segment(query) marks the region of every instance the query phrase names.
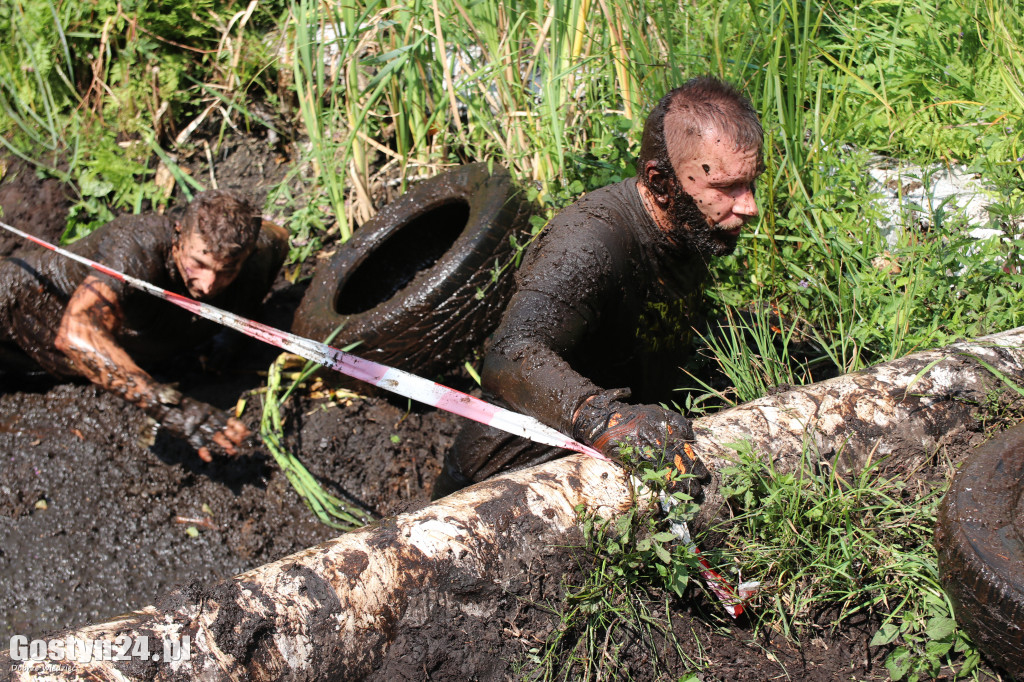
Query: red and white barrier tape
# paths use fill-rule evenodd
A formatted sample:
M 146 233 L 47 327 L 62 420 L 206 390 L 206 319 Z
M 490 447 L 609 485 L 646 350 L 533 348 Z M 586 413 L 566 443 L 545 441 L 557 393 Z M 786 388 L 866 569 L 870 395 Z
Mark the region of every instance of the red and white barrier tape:
M 34 243 L 74 260 L 198 315 L 337 371 L 397 394 L 543 444 L 578 452 L 606 460 L 605 456 L 595 449 L 577 442 L 534 418 L 496 406 L 464 393 L 398 369 L 360 358 L 322 343 L 298 336 L 242 317 L 235 314 L 169 291 L 120 272 L 0 222 L 0 226 Z
M 701 553 L 699 549 L 692 539 L 686 523 L 678 522 L 671 522 L 670 527 L 671 531 L 696 555 L 702 567 L 701 574 L 708 588 L 715 596 L 729 615 L 736 620 L 743 612 L 746 605 L 746 601 L 758 591 L 761 583 L 754 581 L 741 583 L 735 590 L 723 576 L 714 569 Z M 662 498 L 662 505 L 666 507 L 666 499 Z
M 398 369 L 363 359 L 325 344 L 289 333 L 169 291 L 125 274 L 0 222 L 1 227 L 34 243 L 69 258 L 205 318 L 334 370 L 394 393 L 540 443 L 581 453 L 607 461 L 607 457 L 595 449 L 580 443 L 541 423 L 537 419 L 496 406 L 467 394 Z M 727 612 L 736 619 L 742 612 L 744 595 L 738 595 L 701 555 L 685 524 L 673 524 L 673 532 L 699 556 L 704 569 L 702 574 L 708 587 L 722 603 Z

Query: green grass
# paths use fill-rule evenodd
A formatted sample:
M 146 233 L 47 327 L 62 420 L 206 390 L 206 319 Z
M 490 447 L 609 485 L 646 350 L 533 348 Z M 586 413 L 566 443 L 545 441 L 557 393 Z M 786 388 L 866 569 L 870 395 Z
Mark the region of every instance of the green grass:
M 685 493 L 677 492 L 669 497 L 675 502 L 667 513 L 657 513 L 658 504 L 636 506 L 611 521 L 588 515 L 579 509 L 586 558 L 580 561 L 581 582 L 565 581 L 565 600 L 548 606 L 557 621 L 543 645 L 529 650 L 520 662 L 522 679 L 553 681 L 617 679 L 632 679 L 631 665 L 621 660 L 628 649 L 634 662 L 644 659 L 644 675 L 664 676 L 680 669 L 699 671 L 702 663 L 686 654 L 673 626 L 673 609 L 701 569 L 695 555 L 671 532 L 670 523 L 690 521 L 698 508 Z M 667 478 L 675 468 L 658 468 L 642 462 L 635 474 L 651 489 L 664 491 Z
M 795 640 L 814 635 L 818 631 L 835 627 L 859 613 L 883 623 L 870 645 L 892 647 L 884 662 L 893 680 L 933 678 L 942 668 L 955 670 L 959 676 L 969 675 L 979 664 L 980 656 L 965 633 L 954 625 L 952 606 L 938 583 L 937 555 L 931 539 L 938 506 L 948 482 L 943 475 L 932 481 L 905 481 L 885 479 L 877 461 L 851 479 L 838 476 L 826 461 L 807 451 L 796 472 L 779 472 L 743 444 L 736 445 L 736 465 L 723 470 L 723 493 L 730 501 L 736 516 L 717 531 L 728 534 L 730 548 L 717 553 L 720 564 L 728 567 L 741 566 L 745 580 L 760 580 L 762 595 L 751 605 L 757 627 L 774 627 Z M 828 625 L 819 624 L 824 614 Z
M 260 425 L 260 439 L 274 458 L 301 499 L 321 522 L 335 529 L 347 531 L 364 525 L 373 518 L 373 514 L 353 503 L 348 503 L 327 492 L 320 483 L 306 468 L 296 456 L 287 449 L 281 411 L 282 406 L 302 383 L 313 375 L 318 365 L 307 361 L 287 389 L 282 391 L 282 375 L 286 365 L 302 359 L 289 353 L 283 353 L 270 365 Z

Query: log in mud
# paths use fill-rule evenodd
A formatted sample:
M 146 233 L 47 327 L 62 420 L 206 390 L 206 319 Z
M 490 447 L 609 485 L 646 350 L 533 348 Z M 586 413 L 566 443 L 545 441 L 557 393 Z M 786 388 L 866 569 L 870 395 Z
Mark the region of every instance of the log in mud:
M 503 626 L 491 617 L 499 600 L 515 598 L 532 578 L 534 560 L 558 559 L 575 527 L 579 506 L 608 516 L 629 507 L 634 498 L 624 473 L 615 465 L 579 455 L 489 480 L 411 514 L 400 515 L 211 586 L 190 586 L 169 594 L 153 606 L 108 622 L 52 636 L 67 641 L 117 641 L 117 637 L 147 637 L 155 652 L 164 637 L 189 637 L 190 660 L 66 661 L 58 670 L 29 665 L 18 668 L 19 679 L 91 680 L 156 679 L 351 679 L 423 674 L 444 659 L 448 675 L 485 678 L 492 672 L 473 668 L 473 661 L 485 660 L 473 646 L 438 648 L 436 639 L 457 617 L 461 630 L 481 634 Z M 1009 383 L 1024 384 L 1024 327 L 974 341 L 916 354 L 860 372 L 771 396 L 695 421 L 696 447 L 714 473 L 731 461 L 729 443 L 747 439 L 780 470 L 795 468 L 806 448 L 848 472 L 885 457 L 891 471 L 911 473 L 943 445 L 974 431 L 991 406 L 1020 398 Z M 714 481 L 704 508 L 712 513 L 723 504 Z

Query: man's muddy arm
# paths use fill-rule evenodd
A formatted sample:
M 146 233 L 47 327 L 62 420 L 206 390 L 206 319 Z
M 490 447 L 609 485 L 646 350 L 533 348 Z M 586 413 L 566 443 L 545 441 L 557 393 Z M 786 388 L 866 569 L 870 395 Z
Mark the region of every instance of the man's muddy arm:
M 565 351 L 580 343 L 587 325 L 584 316 L 570 307 L 544 294 L 530 291 L 520 291 L 515 294 L 502 323 L 495 335 L 493 344 L 485 359 L 482 376 L 483 387 L 506 402 L 513 408 L 535 417 L 544 423 L 565 433 L 571 433 L 574 414 L 584 400 L 604 390 L 586 377 L 575 371 L 564 358 Z
M 606 390 L 575 371 L 564 358 L 566 350 L 586 342 L 587 315 L 553 296 L 521 290 L 513 298 L 484 363 L 482 382 L 485 389 L 499 396 L 513 407 L 612 457 L 619 455 L 622 445 L 639 446 L 638 456 L 645 457 L 666 457 L 683 474 L 690 474 L 681 489 L 696 498 L 707 477 L 707 470 L 691 451 L 684 451 L 684 442 L 694 439 L 689 419 L 656 405 L 633 405 L 621 401 L 629 396 L 629 390 L 617 388 Z
M 149 409 L 160 403 L 160 391 L 167 388 L 158 383 L 136 364 L 126 351 L 117 343 L 115 335 L 123 323 L 123 313 L 118 295 L 108 283 L 96 276 L 88 276 L 73 294 L 64 313 L 55 341 L 56 347 L 72 361 L 77 371 L 94 383 L 144 409 Z
M 215 446 L 228 454 L 235 454 L 236 448 L 250 433 L 241 421 L 223 416 L 216 408 L 182 396 L 177 390 L 156 381 L 137 365 L 115 338 L 123 322 L 123 314 L 118 293 L 104 280 L 96 276 L 88 276 L 72 295 L 61 322 L 54 345 L 72 361 L 77 371 L 94 383 L 136 405 L 171 431 L 187 439 L 204 461 L 212 461 L 210 447 Z

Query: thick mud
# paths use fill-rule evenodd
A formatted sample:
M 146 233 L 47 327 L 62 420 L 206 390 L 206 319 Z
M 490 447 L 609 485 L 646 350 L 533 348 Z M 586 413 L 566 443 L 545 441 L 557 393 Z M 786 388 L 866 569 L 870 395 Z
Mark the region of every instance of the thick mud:
M 24 161 L 6 156 L 0 160 L 0 208 L 0 220 L 50 241 L 57 241 L 65 230 L 68 210 L 74 200 L 71 191 L 54 178 L 38 179 L 34 168 Z M 4 231 L 0 235 L 0 258 L 9 255 L 24 245 L 24 241 Z
M 185 443 L 162 434 L 149 448 L 137 442 L 146 420 L 140 410 L 86 383 L 60 383 L 45 376 L 0 378 L 0 644 L 16 633 L 34 638 L 53 630 L 103 620 L 156 602 L 176 585 L 207 585 L 336 536 L 338 532 L 316 522 L 263 447 L 257 444 L 238 457 L 204 465 Z M 289 402 L 285 421 L 286 444 L 331 491 L 384 517 L 426 504 L 444 455 L 461 425 L 458 417 L 378 397 L 329 400 L 305 397 Z M 607 643 L 617 679 L 676 679 L 689 670 L 703 669 L 701 680 L 793 680 L 886 679 L 885 649 L 868 647 L 877 622 L 847 623 L 840 631 L 824 626 L 798 645 L 771 632 L 755 635 L 749 623 L 724 621 L 715 604 L 651 595 L 651 610 L 670 614 L 676 644 L 662 634 L 629 633 Z M 543 666 L 546 640 L 563 629 L 559 615 L 567 584 L 581 584 L 587 561 L 581 552 L 568 561 L 562 553 L 530 564 L 531 579 L 525 592 L 510 594 L 488 618 L 423 624 L 431 644 L 423 649 L 421 637 L 396 641 L 376 679 L 518 679 Z M 183 393 L 228 410 L 244 397 L 243 422 L 257 432 L 265 372 L 277 351 L 251 340 L 242 340 L 229 361 L 204 371 L 205 358 L 181 358 L 156 378 L 177 381 Z M 233 157 L 240 184 L 251 183 L 257 171 L 274 167 L 272 160 L 254 158 L 250 145 L 239 143 L 236 153 L 217 160 L 221 186 L 232 186 L 230 171 Z M 304 289 L 279 276 L 261 319 L 286 328 Z M 650 660 L 641 639 L 653 636 L 660 660 Z M 579 633 L 562 631 L 567 652 Z M 33 230 L 51 237 L 61 222 Z
M 0 635 L 34 634 L 106 618 L 147 605 L 176 584 L 228 577 L 333 537 L 338 532 L 316 522 L 271 459 L 258 447 L 238 458 L 204 465 L 185 443 L 161 436 L 151 449 L 137 443 L 146 419 L 140 410 L 88 384 L 58 384 L 38 392 L 24 391 L 0 395 L 0 476 L 0 533 L 4 538 L 0 559 Z M 304 403 L 291 414 L 292 446 L 310 469 L 341 496 L 359 500 L 380 516 L 390 514 L 425 502 L 442 453 L 455 431 L 454 419 L 437 413 L 409 414 L 381 399 L 366 399 L 344 406 Z M 259 400 L 253 397 L 242 420 L 258 430 Z M 210 393 L 208 386 L 183 385 L 186 394 Z M 225 409 L 234 401 L 211 400 Z

